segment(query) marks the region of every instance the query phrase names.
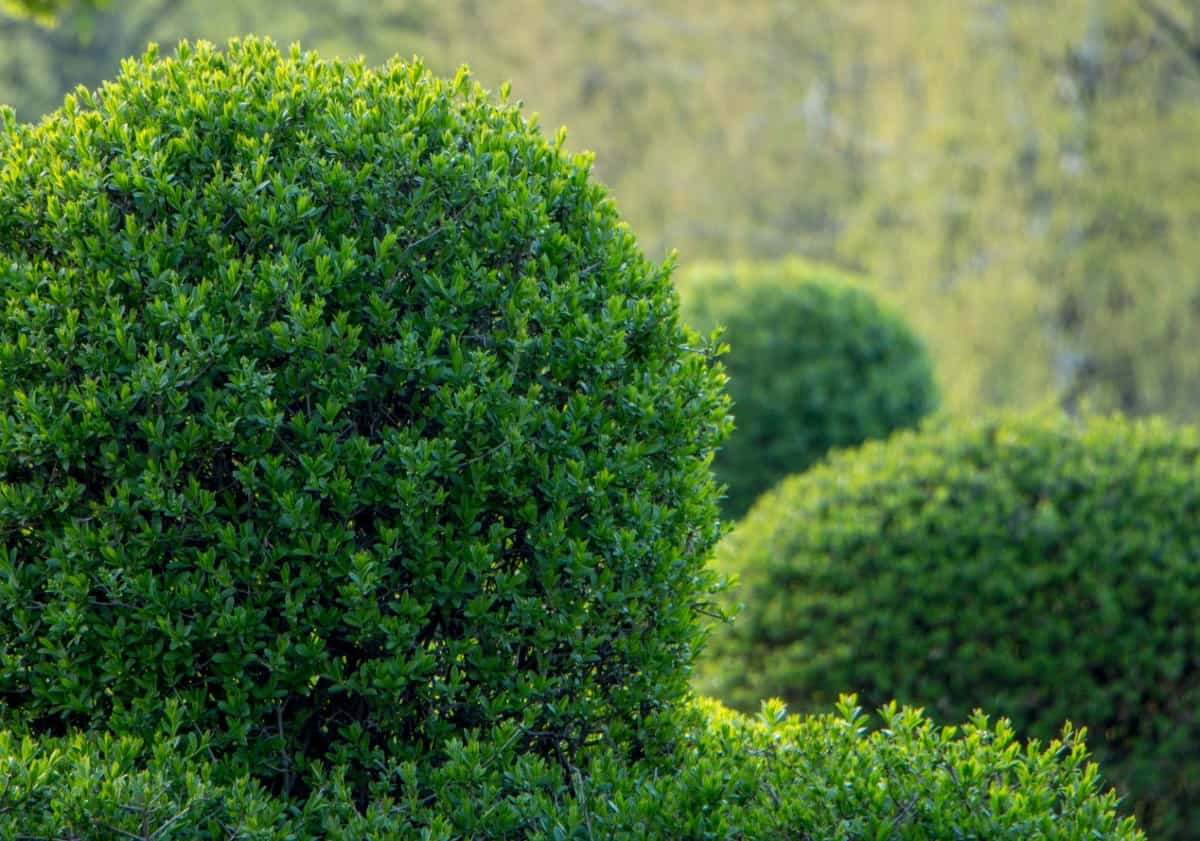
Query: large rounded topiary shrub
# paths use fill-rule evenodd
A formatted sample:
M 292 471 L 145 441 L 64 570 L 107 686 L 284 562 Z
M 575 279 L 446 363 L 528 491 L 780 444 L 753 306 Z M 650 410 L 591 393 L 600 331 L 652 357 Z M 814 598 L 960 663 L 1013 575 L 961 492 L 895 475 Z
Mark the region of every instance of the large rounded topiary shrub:
M 1002 417 L 981 421 L 941 422 L 842 454 L 767 494 L 718 549 L 718 566 L 741 577 L 740 618 L 716 635 L 702 685 L 741 708 L 753 707 L 761 696 L 781 696 L 798 709 L 821 709 L 843 691 L 858 691 L 871 704 L 892 699 L 924 706 L 937 720 L 958 720 L 977 707 L 1011 718 L 1021 736 L 1048 738 L 1067 720 L 1086 727 L 1104 774 L 1126 793 L 1152 838 L 1200 838 L 1200 723 L 1195 712 L 1200 703 L 1200 439 L 1195 430 L 1113 419 L 1077 424 L 1066 419 Z
M 174 58 L 127 63 L 114 83 L 75 95 L 36 128 L 0 114 L 0 714 L 14 727 L 50 736 L 81 727 L 137 735 L 156 731 L 168 702 L 178 706 L 181 732 L 212 731 L 212 753 L 280 790 L 300 791 L 312 759 L 368 770 L 381 758 L 418 757 L 463 730 L 516 721 L 522 748 L 564 757 L 586 741 L 636 739 L 644 717 L 683 694 L 697 632 L 693 617 L 711 585 L 702 565 L 718 529 L 709 458 L 727 423 L 719 369 L 680 324 L 668 266 L 648 264 L 583 157 L 570 157 L 502 100 L 497 104 L 463 75 L 443 83 L 416 64 L 391 63 L 376 71 L 250 40 L 220 50 L 183 44 Z
M 730 518 L 741 517 L 757 497 L 785 476 L 805 470 L 833 448 L 852 446 L 914 425 L 936 408 L 938 397 L 931 361 L 921 341 L 897 314 L 879 304 L 858 280 L 829 268 L 792 260 L 777 263 L 722 265 L 705 263 L 683 274 L 680 285 L 684 321 L 704 333 L 723 326 L 730 351 L 724 358 L 736 429 L 715 460 L 716 477 L 728 486 L 724 510 Z

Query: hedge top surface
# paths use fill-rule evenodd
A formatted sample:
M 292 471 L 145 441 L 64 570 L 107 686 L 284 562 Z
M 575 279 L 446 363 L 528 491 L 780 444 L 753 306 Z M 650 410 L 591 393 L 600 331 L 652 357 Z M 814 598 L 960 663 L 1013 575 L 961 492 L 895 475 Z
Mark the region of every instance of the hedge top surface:
M 715 459 L 717 478 L 727 484 L 726 515 L 735 519 L 743 515 L 758 496 L 786 476 L 806 469 L 833 449 L 885 437 L 896 429 L 912 427 L 937 407 L 939 400 L 932 362 L 922 342 L 898 314 L 880 303 L 860 279 L 828 267 L 793 259 L 775 263 L 700 264 L 682 273 L 679 284 L 684 321 L 704 333 L 723 326 L 731 351 L 724 357 L 736 428 Z
M 721 375 L 704 344 L 679 324 L 670 266 L 649 264 L 603 189 L 589 180 L 590 160 L 548 142 L 503 94 L 497 103 L 463 73 L 447 83 L 417 64 L 394 62 L 375 70 L 249 39 L 218 48 L 184 43 L 166 60 L 153 50 L 95 93 L 81 89 L 36 127 L 0 115 L 0 702 L 34 732 L 105 726 L 117 734 L 151 732 L 168 697 L 178 700 L 191 727 L 214 731 L 217 748 L 276 788 L 291 789 L 313 758 L 370 766 L 381 756 L 416 754 L 464 728 L 520 721 L 528 747 L 557 753 L 604 734 L 615 741 L 636 734 L 645 715 L 683 695 L 697 632 L 693 613 L 712 585 L 703 563 L 718 531 L 709 459 L 728 425 Z
M 936 719 L 955 720 L 978 708 L 1011 718 L 1020 735 L 1048 738 L 1067 720 L 1086 727 L 1105 776 L 1127 795 L 1152 838 L 1195 838 L 1200 832 L 1200 770 L 1195 751 L 1200 732 L 1194 711 L 1200 703 L 1200 433 L 1158 422 L 1005 415 L 979 420 L 946 420 L 844 453 L 768 493 L 717 550 L 717 567 L 740 577 L 741 616 L 715 633 L 702 687 L 742 708 L 753 708 L 759 697 L 780 696 L 799 710 L 820 709 L 843 691 L 859 691 L 870 704 L 890 699 L 925 706 Z
M 137 740 L 94 736 L 21 741 L 0 730 L 0 768 L 11 780 L 0 792 L 0 840 L 56 837 L 108 841 L 120 831 L 137 838 L 371 841 L 476 839 L 480 841 L 776 841 L 782 837 L 838 841 L 961 841 L 965 839 L 1019 839 L 1023 841 L 1145 841 L 1132 819 L 1119 814 L 1116 795 L 1104 786 L 1096 766 L 1088 761 L 1080 732 L 1068 729 L 1047 743 L 1021 745 L 1006 721 L 989 722 L 980 714 L 958 727 L 938 727 L 917 710 L 888 707 L 880 711 L 880 728 L 847 698 L 833 715 L 785 718 L 779 705 L 766 705 L 757 718 L 735 714 L 708 701 L 689 708 L 678 723 L 684 737 L 665 761 L 630 763 L 607 746 L 598 746 L 566 780 L 557 763 L 518 750 L 510 724 L 484 736 L 473 734 L 450 746 L 450 760 L 436 769 L 397 769 L 406 786 L 399 797 L 375 799 L 366 809 L 356 809 L 335 773 L 299 808 L 291 808 L 244 781 L 216 785 L 200 744 L 160 741 L 149 756 Z

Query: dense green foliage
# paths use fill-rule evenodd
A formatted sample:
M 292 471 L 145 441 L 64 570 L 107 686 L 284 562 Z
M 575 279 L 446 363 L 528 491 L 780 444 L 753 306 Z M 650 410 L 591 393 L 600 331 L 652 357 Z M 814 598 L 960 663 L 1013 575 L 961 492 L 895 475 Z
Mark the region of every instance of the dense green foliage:
M 1101 793 L 1095 765 L 1087 764 L 1079 735 L 1068 730 L 1060 741 L 1022 749 L 1005 723 L 990 726 L 979 717 L 961 728 L 938 728 L 913 710 L 882 710 L 884 729 L 869 731 L 866 720 L 847 699 L 837 714 L 805 719 L 784 718 L 776 705 L 753 721 L 706 703 L 701 707 L 707 722 L 693 717 L 666 763 L 626 763 L 607 748 L 597 749 L 567 776 L 555 764 L 519 752 L 510 727 L 485 738 L 470 737 L 449 745 L 449 761 L 432 772 L 409 765 L 391 769 L 403 786 L 400 796 L 378 800 L 362 814 L 348 807 L 343 784 L 332 774 L 300 808 L 286 815 L 275 800 L 246 784 L 213 785 L 196 743 L 160 750 L 140 761 L 136 741 L 74 738 L 39 744 L 0 734 L 0 766 L 10 783 L 0 791 L 0 840 L 65 836 L 83 841 L 236 838 L 264 841 L 317 837 L 337 841 L 492 839 L 655 841 L 774 841 L 781 838 L 811 838 L 826 841 L 957 841 L 963 838 L 1018 838 L 1024 841 L 1136 841 L 1142 837 L 1129 819 L 1115 816 L 1113 793 Z
M 871 703 L 891 699 L 924 706 L 936 719 L 955 720 L 977 707 L 1012 719 L 1019 735 L 1047 738 L 1067 719 L 1087 728 L 1105 776 L 1126 793 L 1153 838 L 1200 838 L 1200 773 L 1195 750 L 1200 733 L 1194 712 L 1200 700 L 1200 439 L 1194 429 L 1095 418 L 1082 426 L 1054 417 L 1002 417 L 983 421 L 944 421 L 842 454 L 767 493 L 718 550 L 718 567 L 741 576 L 744 609 L 736 622 L 716 635 L 702 686 L 741 708 L 753 707 L 759 697 L 780 696 L 799 709 L 820 709 L 843 691 L 858 691 Z
M 728 402 L 710 344 L 681 324 L 670 269 L 647 262 L 583 157 L 570 157 L 516 111 L 459 76 L 445 83 L 416 64 L 331 63 L 254 38 L 217 49 L 183 43 L 174 59 L 128 62 L 114 83 L 76 93 L 37 127 L 0 114 L 0 839 L 423 839 L 893 839 L 953 841 L 966 837 L 1138 841 L 1075 735 L 1022 748 L 1006 724 L 939 729 L 915 711 L 886 707 L 875 732 L 848 699 L 835 715 L 789 720 L 775 703 L 756 722 L 688 697 L 689 670 L 717 579 L 703 564 L 720 530 L 710 458 L 728 430 Z
M 698 630 L 693 620 L 712 585 L 703 565 L 718 528 L 709 456 L 728 425 L 721 375 L 700 341 L 680 326 L 669 267 L 648 264 L 602 188 L 589 181 L 590 158 L 567 156 L 506 103 L 496 104 L 462 72 L 452 83 L 433 78 L 418 64 L 391 63 L 375 71 L 250 39 L 224 51 L 181 44 L 177 58 L 126 63 L 116 82 L 78 95 L 36 128 L 0 113 L 0 694 L 7 715 L 48 734 L 79 726 L 140 735 L 159 726 L 166 698 L 178 699 L 184 731 L 212 730 L 215 750 L 280 791 L 301 787 L 314 758 L 365 770 L 384 756 L 417 756 L 463 730 L 515 719 L 525 728 L 524 748 L 566 756 L 600 735 L 616 743 L 640 739 L 643 718 L 683 695 Z
M 76 841 L 110 841 L 116 837 L 146 841 L 206 841 L 229 838 L 281 841 L 288 836 L 278 830 L 285 825 L 285 802 L 269 798 L 260 788 L 244 779 L 227 784 L 217 783 L 205 753 L 206 743 L 195 738 L 164 737 L 148 745 L 141 739 L 100 734 L 41 739 L 0 731 L 0 835 L 3 841 L 61 838 Z
M 834 448 L 851 446 L 915 425 L 936 407 L 938 399 L 932 364 L 922 343 L 896 314 L 879 304 L 859 282 L 832 269 L 792 260 L 779 263 L 699 266 L 683 274 L 680 283 L 682 318 L 704 334 L 722 326 L 731 351 L 724 356 L 736 428 L 713 462 L 718 479 L 728 485 L 724 513 L 733 519 L 742 516 L 757 497 L 784 477 L 804 470 Z

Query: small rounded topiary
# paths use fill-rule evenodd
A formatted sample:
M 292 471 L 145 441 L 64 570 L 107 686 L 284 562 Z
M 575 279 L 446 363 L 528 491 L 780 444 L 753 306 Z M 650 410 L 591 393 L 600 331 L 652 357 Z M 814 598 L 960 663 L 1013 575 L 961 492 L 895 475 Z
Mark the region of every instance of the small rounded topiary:
M 921 341 L 898 315 L 881 305 L 857 280 L 834 269 L 792 260 L 775 263 L 722 265 L 705 263 L 683 274 L 679 284 L 684 320 L 704 334 L 722 326 L 731 349 L 724 358 L 736 430 L 717 455 L 714 466 L 718 479 L 728 486 L 723 512 L 732 519 L 741 517 L 759 495 L 786 476 L 804 470 L 834 448 L 853 446 L 865 440 L 887 437 L 893 430 L 914 426 L 937 407 L 938 397 L 931 361 Z
M 1194 429 L 1103 418 L 1080 424 L 1062 418 L 1001 416 L 983 420 L 943 421 L 838 455 L 809 473 L 787 480 L 761 500 L 717 550 L 718 568 L 740 576 L 743 611 L 735 622 L 715 633 L 701 685 L 740 708 L 751 708 L 759 697 L 780 696 L 800 710 L 821 708 L 843 691 L 858 691 L 870 703 L 896 700 L 925 706 L 936 719 L 957 720 L 977 708 L 1011 718 L 1020 736 L 1048 738 L 1067 720 L 1086 727 L 1102 771 L 1129 799 L 1152 838 L 1200 838 L 1200 724 L 1194 712 L 1200 704 L 1200 438 Z
M 569 156 L 502 98 L 497 104 L 463 74 L 444 83 L 413 62 L 373 70 L 249 39 L 220 50 L 186 43 L 167 61 L 152 52 L 96 92 L 81 90 L 36 128 L 0 115 L 0 702 L 5 716 L 36 735 L 90 727 L 120 734 L 153 732 L 171 699 L 188 730 L 212 730 L 214 753 L 278 790 L 301 791 L 311 760 L 368 770 L 384 757 L 420 756 L 462 729 L 518 721 L 524 748 L 561 755 L 590 740 L 634 738 L 646 715 L 685 693 L 697 632 L 694 615 L 711 585 L 703 564 L 719 529 L 709 458 L 728 425 L 720 369 L 679 321 L 669 266 L 648 264 L 603 189 L 589 179 L 590 158 Z

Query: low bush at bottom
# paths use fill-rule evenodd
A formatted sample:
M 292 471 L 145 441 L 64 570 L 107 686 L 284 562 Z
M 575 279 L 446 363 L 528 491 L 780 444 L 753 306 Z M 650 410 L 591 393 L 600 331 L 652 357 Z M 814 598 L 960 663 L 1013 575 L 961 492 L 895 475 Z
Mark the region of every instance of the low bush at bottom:
M 195 737 L 160 739 L 151 747 L 136 739 L 88 734 L 38 741 L 0 732 L 0 839 L 36 838 L 238 839 L 682 839 L 939 839 L 1141 839 L 1131 819 L 1118 816 L 1115 795 L 1105 790 L 1077 732 L 1065 730 L 1060 740 L 1022 746 L 1005 721 L 991 724 L 981 716 L 960 727 L 937 727 L 918 711 L 889 707 L 880 711 L 883 726 L 872 730 L 852 698 L 845 698 L 834 715 L 785 717 L 782 705 L 768 703 L 757 717 L 742 716 L 705 700 L 680 715 L 677 741 L 651 759 L 630 763 L 599 747 L 578 766 L 518 754 L 519 730 L 509 724 L 485 736 L 450 742 L 434 767 L 408 763 L 381 770 L 371 802 L 357 805 L 333 773 L 303 803 L 278 800 L 246 780 L 222 781 L 221 769 L 206 764 L 204 743 Z

